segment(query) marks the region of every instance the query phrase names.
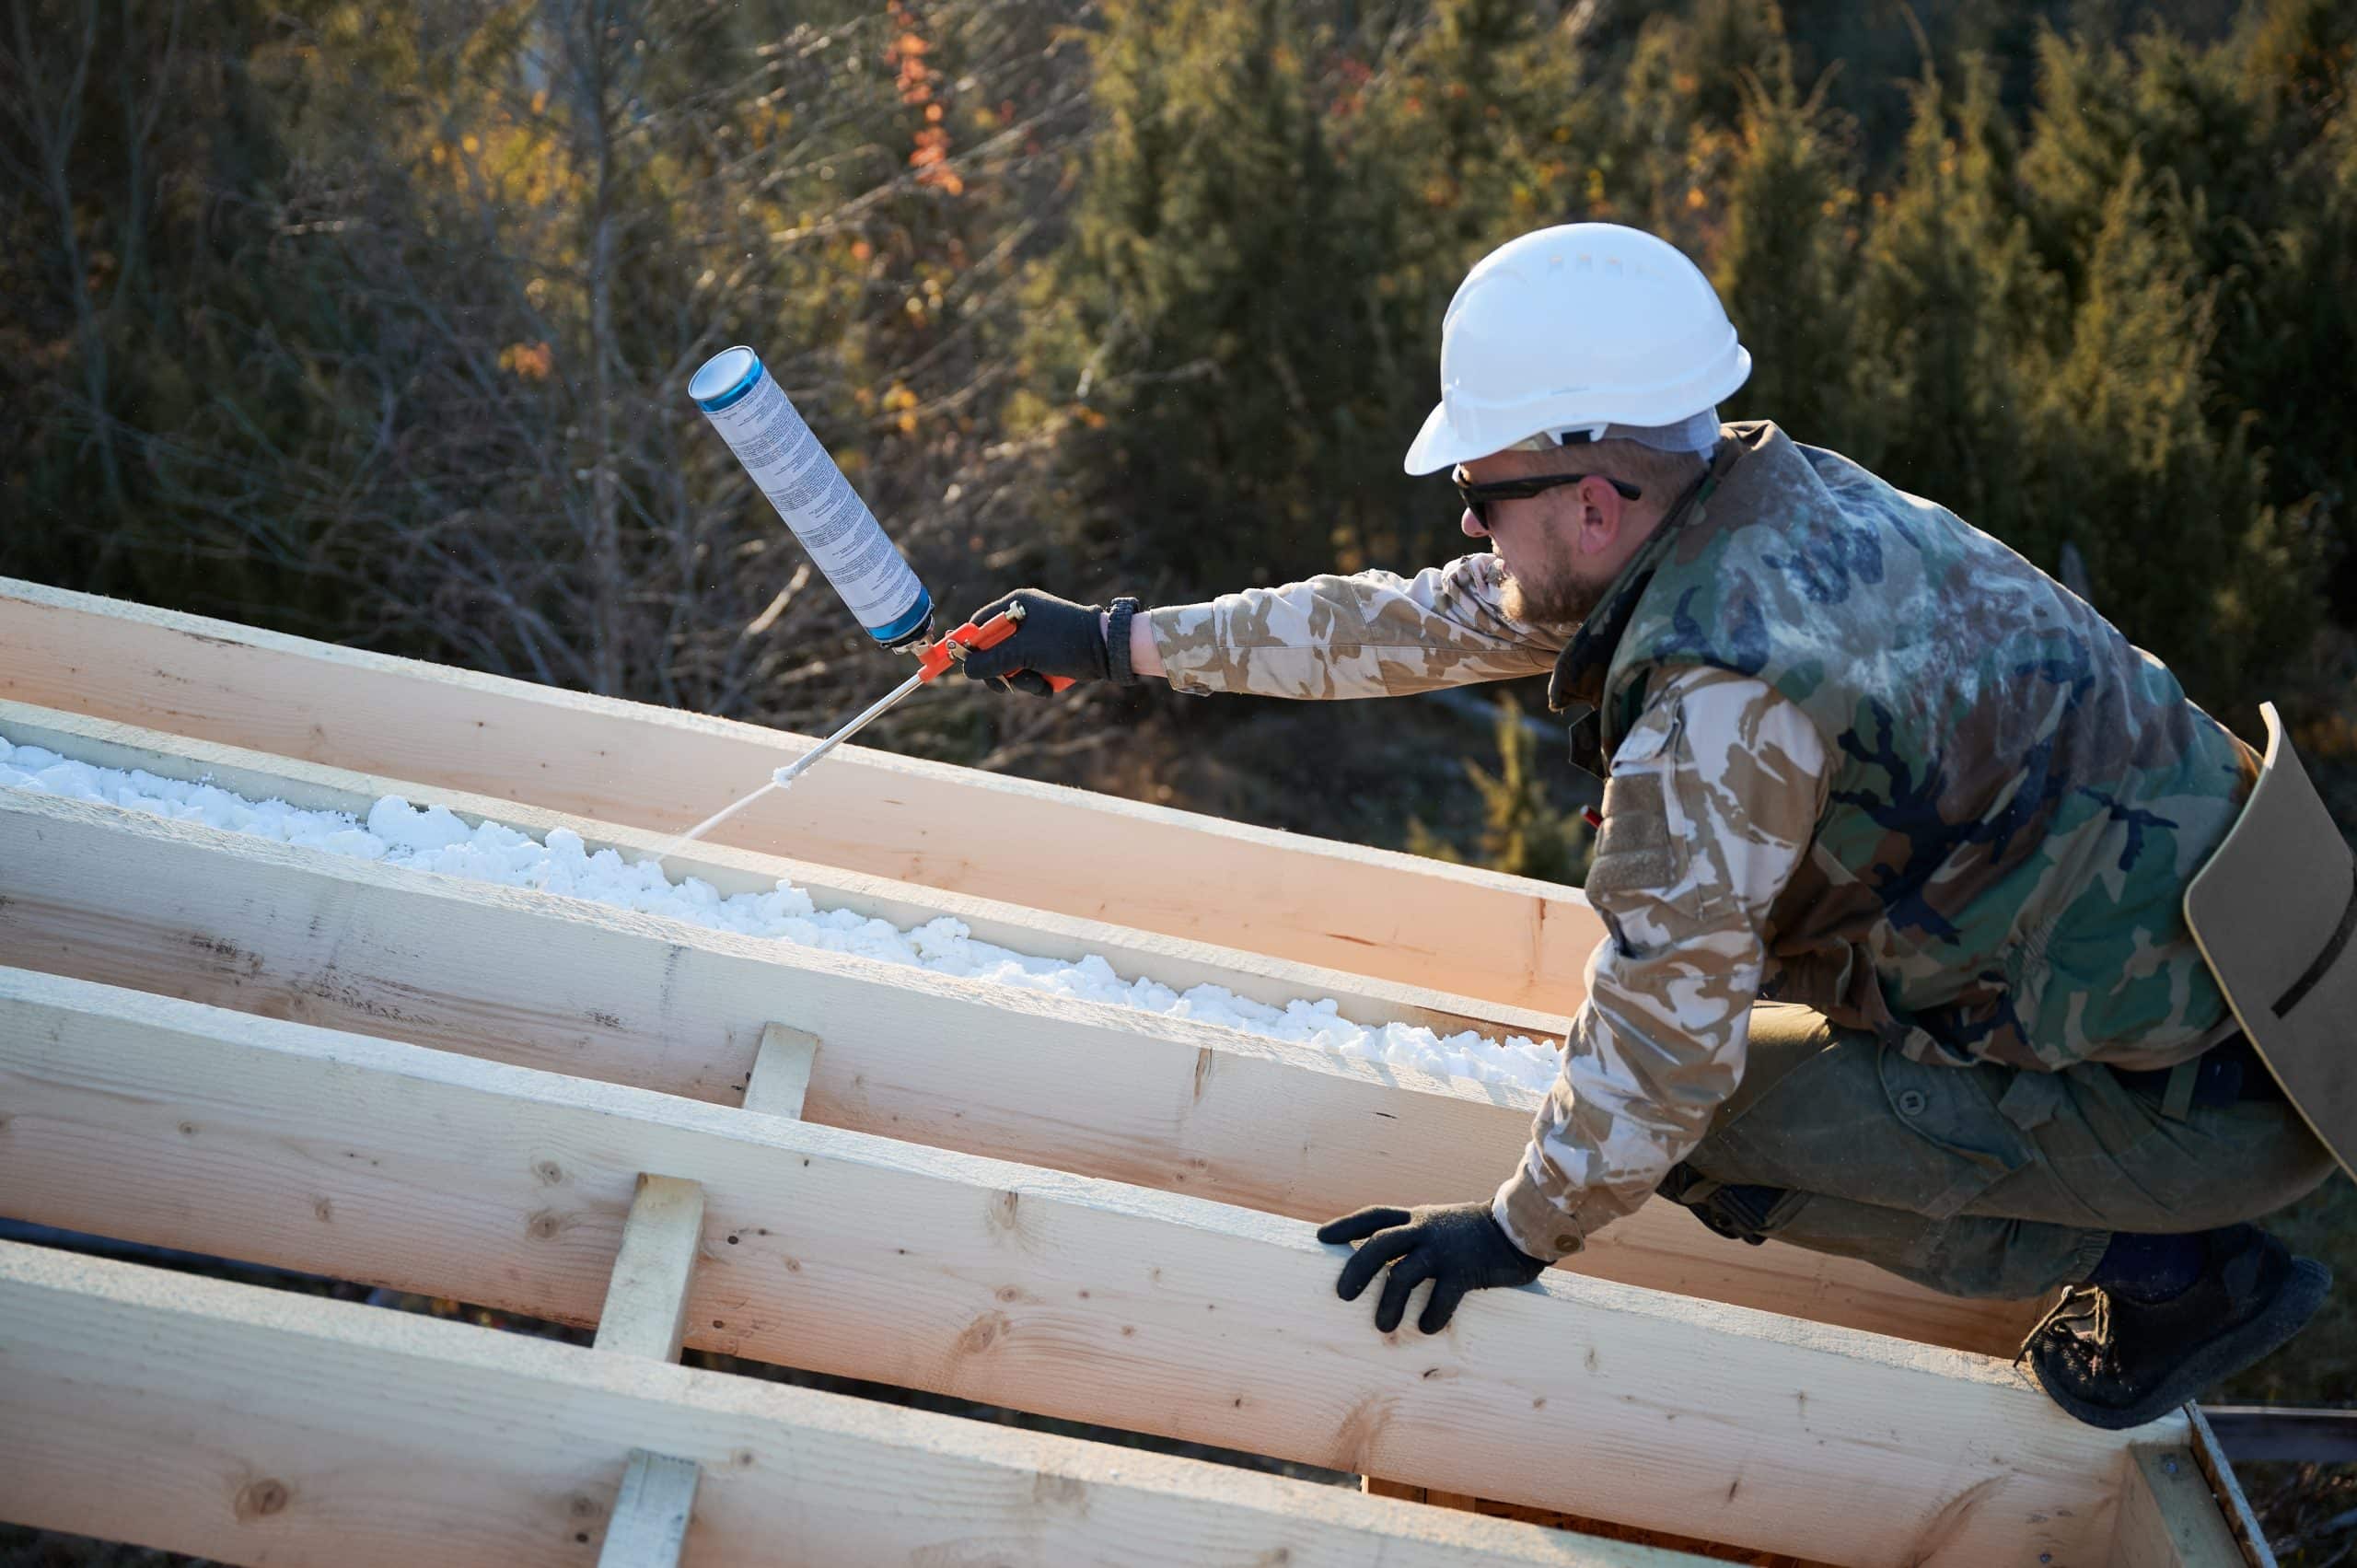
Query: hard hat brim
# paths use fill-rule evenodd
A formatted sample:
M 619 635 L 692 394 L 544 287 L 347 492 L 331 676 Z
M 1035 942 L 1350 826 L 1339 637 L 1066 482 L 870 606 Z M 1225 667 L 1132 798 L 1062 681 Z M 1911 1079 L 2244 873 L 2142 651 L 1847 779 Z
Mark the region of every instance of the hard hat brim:
M 1452 419 L 1447 401 L 1436 404 L 1407 452 L 1403 466 L 1409 475 L 1425 475 L 1490 455 L 1539 432 L 1593 424 L 1667 425 L 1713 408 L 1747 382 L 1753 362 L 1729 327 L 1712 364 L 1699 372 L 1630 392 L 1601 393 L 1589 389 L 1530 398 L 1504 411 L 1468 405 L 1464 423 Z
M 1421 476 L 1451 468 L 1472 458 L 1486 456 L 1486 451 L 1465 451 L 1466 441 L 1449 424 L 1446 403 L 1436 404 L 1408 449 L 1404 462 L 1405 473 Z

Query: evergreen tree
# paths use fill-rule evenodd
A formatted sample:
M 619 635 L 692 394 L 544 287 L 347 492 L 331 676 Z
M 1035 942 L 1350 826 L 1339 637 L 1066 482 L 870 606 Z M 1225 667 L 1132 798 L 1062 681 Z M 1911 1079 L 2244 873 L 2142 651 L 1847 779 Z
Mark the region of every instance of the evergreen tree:
M 1540 27 L 1531 7 L 1508 0 L 1434 0 L 1427 17 L 1382 60 L 1380 75 L 1356 82 L 1364 68 L 1341 63 L 1351 87 L 1336 122 L 1335 144 L 1350 175 L 1352 208 L 1372 273 L 1366 294 L 1376 389 L 1389 401 L 1369 402 L 1364 447 L 1367 466 L 1396 475 L 1399 453 L 1427 413 L 1437 389 L 1439 343 L 1446 305 L 1478 258 L 1520 232 L 1584 215 L 1600 134 L 1590 95 L 1582 91 L 1589 62 L 1560 31 Z M 1401 484 L 1395 480 L 1371 496 L 1356 554 L 1364 563 L 1408 568 L 1447 558 L 1464 549 L 1453 499 L 1432 481 Z
M 2006 150 L 1989 75 L 1968 62 L 1963 94 L 1954 96 L 1935 75 L 1920 84 L 1899 184 L 1872 203 L 1852 313 L 1854 423 L 1845 439 L 1830 442 L 1903 488 L 1936 498 L 1980 526 L 2037 552 L 2036 540 L 2022 541 L 2023 504 L 2005 467 L 2026 436 L 2025 366 L 2056 330 L 2057 293 L 2034 253 L 2026 222 L 2013 213 L 2003 179 Z
M 1279 0 L 1113 0 L 1092 43 L 1095 131 L 1069 244 L 1036 296 L 1044 317 L 1032 354 L 1075 419 L 1066 456 L 1084 505 L 1059 521 L 1070 544 L 1098 556 L 1136 540 L 1134 561 L 1180 573 L 1176 592 L 1209 592 L 1326 570 L 1353 532 L 1351 513 L 1372 436 L 1390 439 L 1391 396 L 1365 377 L 1374 356 L 1362 290 L 1382 267 L 1344 201 L 1345 178 L 1311 98 L 1303 39 Z
M 2240 729 L 2252 730 L 2260 676 L 2300 650 L 2316 625 L 2317 560 L 2303 517 L 2287 517 L 2265 502 L 2265 465 L 2248 447 L 2243 422 L 2218 423 L 2209 409 L 2203 371 L 2215 333 L 2215 289 L 2201 285 L 2189 233 L 2200 221 L 2131 161 L 2084 262 L 2084 295 L 2073 315 L 2071 345 L 2038 387 L 2032 420 L 2031 533 L 2041 545 L 2061 535 L 2084 553 L 2097 606 L 2132 639 L 2164 656 L 2193 693 Z
M 1856 329 L 1852 308 L 1856 199 L 1841 139 L 1844 126 L 1824 105 L 1823 83 L 1804 99 L 1794 81 L 1789 53 L 1772 55 L 1767 75 L 1745 79 L 1737 145 L 1721 185 L 1725 217 L 1713 281 L 1753 360 L 1752 377 L 1722 413 L 1727 418 L 1771 417 L 1802 441 L 1829 445 L 1845 437 L 1857 422 L 1850 402 L 1859 389 L 1842 371 L 1852 358 Z
M 1599 159 L 1600 176 L 1591 193 L 1590 215 L 1646 228 L 1706 259 L 1720 215 L 1714 203 L 1721 173 L 1735 155 L 1747 84 L 1792 80 L 1791 53 L 1781 10 L 1771 0 L 1699 0 L 1690 7 L 1650 15 L 1639 33 L 1619 90 L 1620 112 L 1608 130 Z
M 2345 524 L 2339 500 L 2357 479 L 2357 453 L 2330 434 L 2357 338 L 2351 303 L 2357 270 L 2333 172 L 2339 128 L 2351 119 L 2344 88 L 2357 43 L 2357 17 L 2321 0 L 2259 0 L 2232 37 L 2203 47 L 2156 30 L 2124 49 L 2086 36 L 2044 39 L 2033 144 L 2022 165 L 2025 192 L 2045 262 L 2083 302 L 2114 201 L 2135 169 L 2152 185 L 2148 216 L 2186 246 L 2190 268 L 2207 292 L 2211 330 L 2201 371 L 2205 404 L 2215 426 L 2241 428 L 2268 476 L 2267 499 L 2285 515 L 2287 528 L 2325 533 Z M 2343 615 L 2357 621 L 2357 601 Z
M 1478 842 L 1479 864 L 1492 870 L 1576 886 L 1583 883 L 1593 854 L 1594 835 L 1583 820 L 1556 807 L 1548 797 L 1547 780 L 1552 770 L 1538 761 L 1535 743 L 1519 704 L 1511 694 L 1500 695 L 1494 733 L 1501 763 L 1495 774 L 1468 760 L 1464 771 L 1482 802 L 1484 823 Z M 1416 820 L 1410 823 L 1410 851 L 1462 864 L 1465 854 Z
M 2228 47 L 2242 87 L 2260 106 L 2269 168 L 2257 184 L 2273 199 L 2232 308 L 2224 313 L 2214 358 L 2223 400 L 2252 414 L 2256 436 L 2270 453 L 2271 494 L 2280 505 L 2306 506 L 2334 561 L 2328 582 L 2328 601 L 2340 626 L 2357 630 L 2357 443 L 2347 438 L 2345 415 L 2351 364 L 2357 363 L 2357 12 L 2335 0 L 2268 0 L 2253 6 L 2244 33 Z
M 415 6 L 379 0 L 25 0 L 0 46 L 0 570 L 548 679 L 741 712 L 827 711 L 826 659 L 865 645 L 824 594 L 791 592 L 796 557 L 679 391 L 704 349 L 754 341 L 946 600 L 1047 571 L 1046 540 L 1165 599 L 1339 566 L 1419 566 L 1463 550 L 1445 485 L 1399 474 L 1399 452 L 1432 402 L 1444 307 L 1475 258 L 1532 226 L 1596 215 L 1663 231 L 1712 273 L 1756 360 L 1729 413 L 1769 415 L 1952 507 L 2056 571 L 2068 546 L 2096 600 L 2233 719 L 2306 668 L 2320 583 L 2344 629 L 2357 626 L 2357 451 L 2340 416 L 2357 349 L 2357 11 L 2338 0 L 1922 0 L 1904 13 L 1797 0 L 1533 7 L 1509 0 L 1126 0 L 1037 7 L 997 1 L 526 0 Z

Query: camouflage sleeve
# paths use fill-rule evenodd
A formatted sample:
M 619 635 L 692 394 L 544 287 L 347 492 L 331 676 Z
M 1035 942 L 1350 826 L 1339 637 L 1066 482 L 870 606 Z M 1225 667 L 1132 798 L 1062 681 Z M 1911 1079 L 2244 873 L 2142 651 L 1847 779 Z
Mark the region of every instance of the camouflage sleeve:
M 1596 858 L 1585 889 L 1608 929 L 1588 963 L 1589 997 L 1567 1032 L 1564 1066 L 1538 1113 L 1520 1167 L 1498 1190 L 1492 1212 L 1521 1249 L 1549 1260 L 1578 1249 L 1596 1229 L 1636 1209 L 1701 1137 L 1743 1072 L 1750 1013 L 1763 976 L 1767 912 L 1805 853 L 1826 798 L 1829 768 L 1822 739 L 1799 709 L 1758 680 L 1716 668 L 1685 668 L 1656 675 L 1644 712 L 1614 755 Z
M 1470 554 L 1407 579 L 1385 571 L 1321 575 L 1283 587 L 1248 589 L 1202 603 L 1153 610 L 1148 624 L 1173 689 L 1192 692 L 1238 692 L 1278 697 L 1328 699 L 1405 695 L 1439 687 L 1546 673 L 1577 629 L 1515 621 L 1501 607 L 1505 575 L 1494 553 Z

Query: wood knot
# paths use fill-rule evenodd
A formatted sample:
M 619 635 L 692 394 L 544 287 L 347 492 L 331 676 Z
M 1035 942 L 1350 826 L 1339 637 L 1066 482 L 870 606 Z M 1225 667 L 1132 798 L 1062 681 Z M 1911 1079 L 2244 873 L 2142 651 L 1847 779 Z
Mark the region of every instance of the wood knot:
M 556 1161 L 548 1159 L 543 1159 L 534 1163 L 532 1169 L 533 1175 L 542 1185 L 555 1185 L 563 1181 L 563 1172 Z
M 1011 1330 L 1010 1321 L 1004 1315 L 995 1311 L 987 1311 L 979 1316 L 958 1336 L 954 1347 L 958 1354 L 974 1354 L 987 1351 Z
M 543 1241 L 555 1239 L 562 1228 L 562 1219 L 553 1210 L 541 1210 L 531 1215 L 527 1224 L 527 1233 L 530 1238 Z
M 291 1492 L 284 1483 L 275 1479 L 265 1478 L 250 1482 L 239 1491 L 234 1504 L 235 1516 L 242 1523 L 274 1515 L 284 1510 L 291 1500 Z

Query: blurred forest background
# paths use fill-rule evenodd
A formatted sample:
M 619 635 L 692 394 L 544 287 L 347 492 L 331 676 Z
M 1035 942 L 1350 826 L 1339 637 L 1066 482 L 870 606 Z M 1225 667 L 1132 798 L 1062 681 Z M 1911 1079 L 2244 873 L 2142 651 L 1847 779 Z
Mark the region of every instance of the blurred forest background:
M 2079 588 L 2247 738 L 2262 698 L 2282 703 L 2346 823 L 2357 824 L 2357 451 L 2350 426 L 2357 321 L 2357 8 L 2341 0 L 8 0 L 0 29 L 0 573 L 563 685 L 820 732 L 905 673 L 850 621 L 684 395 L 693 367 L 733 341 L 755 344 L 945 607 L 958 615 L 1013 586 L 1172 603 L 1338 566 L 1415 570 L 1463 547 L 1446 482 L 1401 476 L 1399 456 L 1435 395 L 1440 314 L 1469 263 L 1507 237 L 1550 222 L 1610 217 L 1669 236 L 1711 273 L 1758 365 L 1727 416 L 1770 418 L 1959 512 Z M 1575 881 L 1585 857 L 1556 728 L 1530 689 L 1357 705 L 1099 691 L 1038 703 L 943 682 L 864 738 L 869 744 Z M 2357 1314 L 2343 1313 L 2238 1390 L 2310 1403 L 2357 1400 Z M 2273 1487 L 2277 1529 L 2328 1562 L 2357 1542 L 2357 1481 L 2309 1469 Z M 2357 1215 L 2339 1181 L 2295 1222 L 2329 1251 Z
M 733 341 L 755 343 L 945 605 L 959 614 L 1012 586 L 1170 603 L 1324 569 L 1431 564 L 1464 548 L 1446 482 L 1404 478 L 1399 455 L 1434 396 L 1440 313 L 1471 261 L 1509 236 L 1552 221 L 1608 216 L 1670 236 L 1712 273 L 1759 366 L 1727 415 L 1771 418 L 1955 509 L 2074 584 L 2247 736 L 2262 696 L 2285 703 L 2311 757 L 2357 755 L 2357 453 L 2347 393 L 2357 354 L 2357 8 L 2333 0 L 1922 0 L 1917 4 L 1423 0 L 9 0 L 0 51 L 0 573 L 578 688 L 819 731 L 897 681 L 684 395 L 700 359 Z M 1583 834 L 1562 826 L 1558 730 L 1492 720 L 1487 700 L 1305 706 L 1098 691 L 1062 704 L 999 700 L 948 681 L 869 735 L 875 744 L 1352 838 L 1576 878 Z

